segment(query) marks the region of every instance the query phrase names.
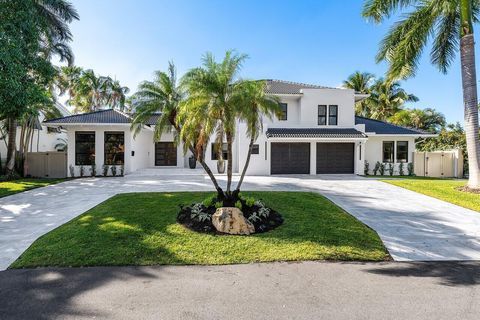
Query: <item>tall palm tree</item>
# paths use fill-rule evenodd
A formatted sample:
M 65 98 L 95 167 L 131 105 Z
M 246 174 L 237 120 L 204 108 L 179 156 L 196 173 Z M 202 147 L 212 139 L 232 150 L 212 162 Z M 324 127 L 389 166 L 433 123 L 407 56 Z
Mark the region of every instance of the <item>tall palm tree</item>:
M 441 72 L 445 74 L 460 49 L 460 57 L 464 106 L 464 113 L 467 148 L 469 163 L 469 176 L 468 187 L 476 189 L 480 188 L 480 154 L 477 88 L 475 62 L 474 37 L 473 23 L 478 21 L 480 9 L 480 1 L 476 0 L 365 0 L 363 15 L 379 23 L 390 17 L 398 11 L 404 10 L 406 14 L 388 33 L 381 43 L 377 57 L 377 61 L 386 60 L 389 64 L 388 76 L 390 79 L 405 78 L 415 75 L 421 54 L 428 43 L 432 42 L 431 61 Z
M 271 120 L 274 116 L 278 116 L 281 110 L 279 106 L 280 99 L 276 96 L 265 94 L 266 81 L 245 81 L 244 86 L 244 93 L 239 110 L 239 119 L 245 122 L 246 126 L 246 134 L 250 139 L 246 160 L 241 174 L 240 179 L 234 192 L 234 198 L 238 195 L 248 167 L 254 143 L 263 131 L 263 118 L 265 117 Z
M 155 71 L 154 81 L 145 81 L 140 84 L 137 92 L 130 99 L 135 112 L 132 124 L 132 129 L 135 135 L 138 134 L 142 127 L 149 122 L 152 117 L 156 116 L 157 120 L 154 129 L 154 140 L 159 141 L 163 133 L 170 132 L 174 129 L 175 139 L 178 144 L 180 139 L 179 134 L 182 131 L 181 122 L 176 118 L 179 111 L 179 105 L 185 97 L 185 93 L 183 89 L 177 82 L 177 75 L 175 65 L 170 61 L 167 72 Z M 194 156 L 199 162 L 212 180 L 217 190 L 221 190 L 215 177 L 209 166 L 205 163 L 202 150 L 194 149 L 191 143 L 192 138 L 187 141 L 183 141 L 185 149 L 191 151 Z
M 224 138 L 226 142 L 228 159 L 227 166 L 227 183 L 225 195 L 218 189 L 219 195 L 231 199 L 232 195 L 231 190 L 233 166 L 232 162 L 233 156 L 232 147 L 235 134 L 238 111 L 246 88 L 238 77 L 241 67 L 247 56 L 233 51 L 227 51 L 223 60 L 217 63 L 211 53 L 207 53 L 203 58 L 203 66 L 191 70 L 184 75 L 183 84 L 188 92 L 187 98 L 181 105 L 180 109 L 181 117 L 185 122 L 182 128 L 182 136 L 198 148 L 204 149 L 212 134 L 217 134 L 217 142 L 222 143 Z M 195 137 L 195 141 L 189 140 Z
M 402 108 L 406 102 L 415 102 L 419 100 L 415 95 L 409 94 L 401 87 L 399 82 L 393 81 L 386 81 L 383 79 L 378 79 L 371 88 L 370 96 L 367 100 L 368 104 L 368 116 L 374 119 L 382 120 L 386 120 L 402 109 Z
M 371 87 L 376 77 L 372 74 L 367 72 L 361 72 L 357 71 L 350 75 L 347 80 L 342 83 L 344 88 L 352 89 L 359 93 L 368 94 L 371 92 Z M 368 117 L 368 98 L 363 100 L 356 103 L 356 114 L 361 116 Z
M 79 19 L 79 15 L 75 8 L 69 1 L 61 0 L 34 0 L 33 2 L 38 16 L 42 19 L 45 25 L 45 31 L 41 40 L 40 39 L 44 53 L 49 60 L 54 55 L 58 56 L 61 61 L 67 61 L 69 65 L 73 64 L 74 55 L 68 43 L 72 40 L 72 34 L 69 28 L 69 23 Z

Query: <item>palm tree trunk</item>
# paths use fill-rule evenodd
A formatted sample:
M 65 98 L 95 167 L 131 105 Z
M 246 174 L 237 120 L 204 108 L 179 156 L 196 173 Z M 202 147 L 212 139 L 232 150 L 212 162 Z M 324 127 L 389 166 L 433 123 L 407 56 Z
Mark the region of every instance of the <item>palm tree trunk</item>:
M 8 144 L 7 153 L 6 174 L 7 176 L 13 173 L 14 173 L 15 165 L 16 140 L 17 123 L 16 119 L 12 118 L 8 118 Z
M 227 196 L 230 195 L 231 190 L 232 178 L 233 158 L 232 149 L 232 145 L 233 141 L 231 132 L 227 132 L 226 134 L 227 146 L 227 152 L 228 156 L 227 163 L 227 186 L 226 190 Z
M 235 198 L 240 192 L 240 189 L 244 179 L 247 169 L 249 165 L 250 160 L 254 142 L 254 139 L 250 139 L 250 141 L 247 156 L 246 161 L 244 166 L 238 183 L 235 192 L 234 190 L 234 194 Z
M 462 82 L 464 106 L 464 114 L 467 149 L 469 168 L 469 176 L 468 187 L 477 189 L 480 188 L 480 169 L 479 165 L 480 161 L 479 126 L 477 88 L 475 62 L 474 40 L 470 0 L 460 0 L 461 10 L 461 35 L 460 44 L 461 62 Z
M 207 174 L 211 180 L 216 190 L 219 197 L 219 198 L 223 199 L 225 196 L 223 191 L 219 185 L 213 173 L 207 164 L 205 163 L 203 155 L 201 156 L 198 155 L 195 149 L 192 145 L 188 145 L 188 149 L 191 151 L 194 156 L 196 160 L 198 160 Z M 170 122 L 176 131 L 179 133 L 181 129 L 180 128 L 175 122 L 174 120 L 170 120 Z M 185 143 L 185 141 L 182 142 Z

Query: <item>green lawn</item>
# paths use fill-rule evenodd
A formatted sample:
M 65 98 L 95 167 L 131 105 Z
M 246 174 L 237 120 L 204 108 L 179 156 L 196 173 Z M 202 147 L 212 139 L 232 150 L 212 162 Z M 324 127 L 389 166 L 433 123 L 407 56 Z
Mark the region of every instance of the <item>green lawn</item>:
M 403 180 L 381 180 L 384 182 L 411 190 L 442 200 L 467 208 L 478 211 L 480 211 L 480 194 L 476 194 L 455 190 L 456 187 L 464 186 L 467 182 L 464 180 L 458 180 L 438 179 L 434 180 L 430 179 L 405 179 Z
M 210 193 L 136 193 L 117 195 L 64 225 L 41 237 L 16 261 L 12 264 L 11 268 L 50 266 L 150 265 L 163 264 L 225 264 L 270 261 L 317 260 L 360 260 L 379 261 L 389 259 L 388 254 L 376 233 L 323 197 L 312 193 L 282 192 L 245 192 L 245 194 L 263 199 L 266 204 L 282 213 L 285 220 L 284 224 L 276 229 L 267 233 L 248 236 L 233 236 L 202 234 L 191 231 L 176 223 L 176 216 L 179 204 L 189 204 L 205 199 Z
M 44 179 L 24 178 L 26 179 L 13 180 L 15 181 L 0 182 L 0 198 L 32 189 L 58 183 L 63 181 L 66 179 Z

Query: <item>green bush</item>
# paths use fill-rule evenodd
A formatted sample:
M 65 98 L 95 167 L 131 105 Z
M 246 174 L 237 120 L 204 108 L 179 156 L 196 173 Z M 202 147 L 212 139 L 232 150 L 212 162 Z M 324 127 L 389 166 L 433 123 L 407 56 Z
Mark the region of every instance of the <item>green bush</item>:
M 400 176 L 404 176 L 405 175 L 404 170 L 404 163 L 400 163 L 399 166 L 399 174 Z
M 379 167 L 379 172 L 382 177 L 385 173 L 385 164 L 383 163 L 381 163 Z
M 245 200 L 245 202 L 248 207 L 252 207 L 255 203 L 255 198 L 251 197 L 247 197 Z
M 390 176 L 393 176 L 394 172 L 394 165 L 391 163 L 389 163 L 388 166 L 388 171 Z
M 368 176 L 369 174 L 369 162 L 365 160 L 364 165 L 364 175 Z
M 414 174 L 414 164 L 412 163 L 408 163 L 407 168 L 408 174 L 409 176 L 413 176 Z
M 374 175 L 376 176 L 381 166 L 381 163 L 378 161 L 377 161 L 373 170 Z
M 216 204 L 216 196 L 214 195 L 211 196 L 203 200 L 203 202 L 202 202 L 205 207 L 209 207 Z
M 218 208 L 216 209 L 223 207 L 223 202 L 221 201 L 217 201 L 215 204 L 215 208 Z
M 237 208 L 240 210 L 242 210 L 242 205 L 241 201 L 237 200 L 239 201 L 236 201 L 235 206 Z

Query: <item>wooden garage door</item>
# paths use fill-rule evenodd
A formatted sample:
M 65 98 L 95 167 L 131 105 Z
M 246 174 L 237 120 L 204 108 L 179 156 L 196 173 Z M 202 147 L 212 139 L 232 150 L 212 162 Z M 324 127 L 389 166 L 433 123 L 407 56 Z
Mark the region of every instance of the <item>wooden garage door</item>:
M 310 143 L 271 143 L 271 174 L 310 174 Z
M 177 164 L 177 150 L 175 144 L 172 142 L 159 142 L 155 143 L 155 166 L 176 166 Z
M 317 174 L 350 174 L 354 173 L 354 143 L 317 143 L 317 154 L 316 158 L 317 162 Z

